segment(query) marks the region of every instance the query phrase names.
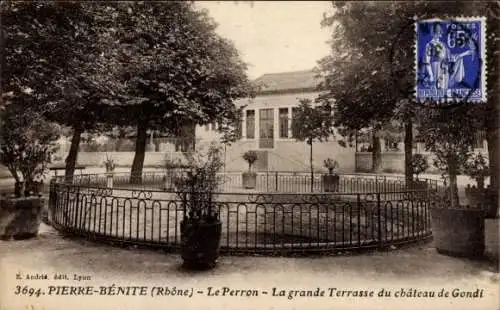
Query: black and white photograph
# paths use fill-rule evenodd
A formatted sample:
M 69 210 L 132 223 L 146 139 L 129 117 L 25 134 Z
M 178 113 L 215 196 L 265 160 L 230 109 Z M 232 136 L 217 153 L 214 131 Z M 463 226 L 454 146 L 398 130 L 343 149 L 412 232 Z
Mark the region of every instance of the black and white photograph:
M 133 309 L 407 309 L 500 310 L 499 234 L 500 123 L 500 1 L 34 1 L 0 1 L 0 310 Z

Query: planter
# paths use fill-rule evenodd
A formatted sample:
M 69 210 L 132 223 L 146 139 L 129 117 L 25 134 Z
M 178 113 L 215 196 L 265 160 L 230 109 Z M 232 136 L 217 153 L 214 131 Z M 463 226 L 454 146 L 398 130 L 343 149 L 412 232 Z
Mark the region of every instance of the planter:
M 428 189 L 428 183 L 426 181 L 414 180 L 411 183 L 411 189 L 414 190 L 424 190 Z
M 35 181 L 31 183 L 27 183 L 25 192 L 25 196 L 34 195 L 39 195 L 43 193 L 43 182 L 37 182 Z
M 16 197 L 20 197 L 25 194 L 26 190 L 25 189 L 25 182 L 15 182 L 14 189 L 14 194 Z
M 497 191 L 491 189 L 491 187 L 483 188 L 477 188 L 474 186 L 467 185 L 465 189 L 465 196 L 467 200 L 469 206 L 486 209 L 487 211 L 486 218 L 494 218 L 498 217 L 498 208 L 494 204 L 495 199 L 494 195 L 498 195 Z
M 194 221 L 186 217 L 180 224 L 181 236 L 181 255 L 184 261 L 184 266 L 188 268 L 197 269 L 206 269 L 215 267 L 219 252 L 221 235 L 222 223 L 218 220 L 212 223 L 208 223 L 201 221 Z
M 340 179 L 339 175 L 332 174 L 322 175 L 323 191 L 326 192 L 338 192 L 339 190 L 339 183 Z
M 244 172 L 242 175 L 242 179 L 243 187 L 246 189 L 254 189 L 256 186 L 257 178 L 257 174 L 254 172 Z
M 476 207 L 479 206 L 485 206 L 488 202 L 488 189 L 482 188 L 477 188 L 474 186 L 471 187 L 469 183 L 465 189 L 465 194 L 468 204 L 468 205 Z
M 483 210 L 479 209 L 462 209 L 436 208 L 430 208 L 432 231 L 435 244 L 438 253 L 452 256 L 467 257 L 471 258 L 483 256 L 485 248 L 484 233 L 484 222 L 485 214 Z
M 38 197 L 22 197 L 20 198 L 0 198 L 0 239 L 5 240 L 12 238 L 16 240 L 31 238 L 37 235 L 40 223 L 41 223 L 42 207 L 42 199 Z

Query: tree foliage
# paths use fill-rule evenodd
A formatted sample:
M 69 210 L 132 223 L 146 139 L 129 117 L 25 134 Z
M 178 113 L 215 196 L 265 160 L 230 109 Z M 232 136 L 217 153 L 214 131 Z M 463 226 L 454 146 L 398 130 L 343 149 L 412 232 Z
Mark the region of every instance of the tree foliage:
M 377 130 L 383 130 L 387 120 L 396 120 L 405 123 L 405 154 L 405 158 L 411 155 L 412 124 L 415 120 L 413 94 L 415 72 L 414 51 L 414 20 L 436 18 L 451 19 L 457 16 L 462 16 L 466 11 L 468 16 L 487 16 L 487 49 L 488 85 L 496 85 L 498 80 L 498 50 L 500 3 L 492 1 L 457 1 L 452 4 L 438 1 L 389 2 L 362 1 L 333 1 L 334 12 L 330 15 L 325 15 L 321 25 L 332 28 L 332 36 L 330 42 L 331 54 L 320 61 L 318 65 L 324 79 L 324 87 L 330 91 L 319 99 L 330 102 L 335 100 L 336 126 L 340 127 L 342 132 L 349 134 L 367 126 L 379 126 Z M 497 109 L 498 87 L 488 87 L 488 104 L 482 105 L 470 116 L 483 122 L 483 127 L 488 129 L 488 145 L 490 158 L 495 159 L 492 163 L 492 180 L 496 180 L 498 138 L 498 113 Z M 406 168 L 410 168 L 411 160 L 407 160 Z
M 472 154 L 472 148 L 477 130 L 481 128 L 481 122 L 474 115 L 475 110 L 467 105 L 463 105 L 452 109 L 433 109 L 419 108 L 418 119 L 419 138 L 424 144 L 425 149 L 433 153 L 436 157 L 434 164 L 446 176 L 449 181 L 450 191 L 449 193 L 452 206 L 457 206 L 459 202 L 458 198 L 457 177 Z
M 333 118 L 329 107 L 320 105 L 318 106 L 313 106 L 310 99 L 301 99 L 299 104 L 293 114 L 293 120 L 291 126 L 294 138 L 299 141 L 304 141 L 308 144 L 311 144 L 315 141 L 321 142 L 322 141 L 326 141 L 330 136 L 334 134 L 333 127 Z
M 0 162 L 7 167 L 16 182 L 24 181 L 29 184 L 36 180 L 40 181 L 46 171 L 47 165 L 51 162 L 52 156 L 57 150 L 58 146 L 56 142 L 59 137 L 59 127 L 47 121 L 39 114 L 19 103 L 10 103 L 0 114 L 1 118 L 0 127 Z
M 199 124 L 207 124 L 213 121 L 234 118 L 238 112 L 233 103 L 235 99 L 249 95 L 250 85 L 245 72 L 246 67 L 232 43 L 216 34 L 216 25 L 206 12 L 195 10 L 191 2 L 130 2 L 114 3 L 108 6 L 111 15 L 109 36 L 109 40 L 116 43 L 111 47 L 108 60 L 114 64 L 114 74 L 123 85 L 122 94 L 130 100 L 110 102 L 116 105 L 123 111 L 123 121 L 130 125 L 132 115 L 132 121 L 148 121 L 150 128 L 173 129 L 187 120 Z

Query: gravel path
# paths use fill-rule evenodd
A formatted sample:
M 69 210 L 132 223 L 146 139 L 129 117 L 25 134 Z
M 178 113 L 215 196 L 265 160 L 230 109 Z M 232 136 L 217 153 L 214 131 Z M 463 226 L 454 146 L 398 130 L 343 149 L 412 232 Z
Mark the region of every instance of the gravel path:
M 42 224 L 39 236 L 35 239 L 20 241 L 0 241 L 0 309 L 168 309 L 374 309 L 403 308 L 408 309 L 499 309 L 499 274 L 494 265 L 485 261 L 480 262 L 438 255 L 431 245 L 426 245 L 355 255 L 344 255 L 300 258 L 223 256 L 214 270 L 203 272 L 187 272 L 180 269 L 181 261 L 179 255 L 145 250 L 124 249 L 64 238 L 50 227 Z M 29 285 L 47 290 L 49 285 L 92 286 L 113 286 L 147 286 L 148 292 L 154 286 L 171 287 L 203 291 L 191 298 L 176 296 L 151 297 L 147 296 L 60 296 L 21 297 L 14 294 L 16 285 Z M 382 287 L 394 294 L 402 289 L 406 291 L 413 288 L 422 291 L 433 291 L 437 294 L 443 288 L 450 293 L 454 289 L 473 291 L 477 289 L 484 289 L 482 298 L 401 298 L 389 297 L 385 298 L 328 297 L 328 288 L 340 290 L 374 290 L 376 295 Z M 219 288 L 225 287 L 236 290 L 258 289 L 259 297 L 215 296 L 207 297 L 208 287 Z M 327 297 L 296 297 L 291 299 L 272 296 L 273 286 L 289 295 L 289 290 L 325 290 Z M 25 274 L 44 273 L 51 277 L 56 273 L 69 275 L 69 280 L 14 280 L 18 272 Z M 89 280 L 79 282 L 73 279 L 73 275 L 90 276 Z M 267 295 L 262 294 L 263 290 L 269 291 Z

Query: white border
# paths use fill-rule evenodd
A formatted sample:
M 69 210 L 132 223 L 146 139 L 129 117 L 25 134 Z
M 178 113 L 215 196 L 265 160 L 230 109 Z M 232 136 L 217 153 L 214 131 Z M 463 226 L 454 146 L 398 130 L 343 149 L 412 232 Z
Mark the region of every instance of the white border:
M 486 73 L 487 69 L 486 64 L 487 64 L 486 47 L 486 17 L 472 16 L 474 17 L 461 17 L 449 18 L 441 19 L 443 18 L 424 19 L 420 20 L 414 17 L 415 43 L 414 45 L 415 59 L 414 70 L 415 68 L 415 75 L 414 98 L 417 103 L 422 103 L 423 101 L 418 98 L 418 54 L 418 24 L 423 23 L 439 21 L 444 22 L 454 21 L 463 22 L 480 22 L 480 44 L 479 44 L 481 64 L 481 76 L 480 80 L 481 90 L 481 99 L 469 99 L 468 101 L 472 102 L 476 102 L 485 103 L 487 100 L 487 84 Z M 454 98 L 448 98 L 448 101 L 454 101 Z

